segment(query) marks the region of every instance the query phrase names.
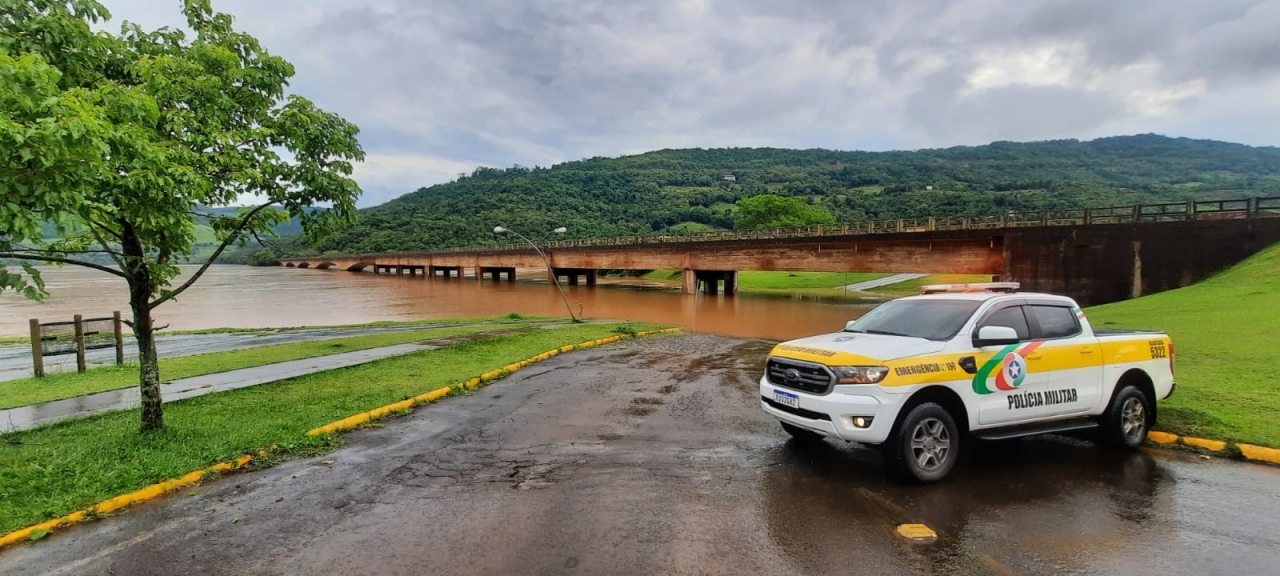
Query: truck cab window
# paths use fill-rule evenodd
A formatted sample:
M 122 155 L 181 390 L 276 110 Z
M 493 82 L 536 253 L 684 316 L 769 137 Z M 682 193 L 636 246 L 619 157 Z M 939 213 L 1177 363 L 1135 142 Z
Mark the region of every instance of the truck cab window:
M 1040 338 L 1063 338 L 1075 336 L 1081 333 L 1081 328 L 1075 314 L 1070 308 L 1057 306 L 1033 305 L 1031 309 L 1040 328 Z
M 1030 340 L 1030 329 L 1022 306 L 1011 306 L 999 310 L 989 315 L 981 322 L 980 326 L 997 326 L 1013 328 L 1017 333 L 1019 340 Z

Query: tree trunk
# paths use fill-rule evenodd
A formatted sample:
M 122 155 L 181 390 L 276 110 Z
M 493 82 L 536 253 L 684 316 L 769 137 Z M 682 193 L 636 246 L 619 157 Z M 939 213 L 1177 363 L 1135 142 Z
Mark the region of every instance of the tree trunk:
M 150 286 L 138 285 L 131 285 L 131 306 L 133 313 L 133 329 L 138 349 L 140 366 L 140 391 L 142 411 L 141 430 L 144 432 L 158 430 L 164 428 L 164 420 L 159 375 L 158 358 L 155 343 L 153 322 L 149 302 Z M 139 278 L 137 284 L 148 284 L 149 278 Z

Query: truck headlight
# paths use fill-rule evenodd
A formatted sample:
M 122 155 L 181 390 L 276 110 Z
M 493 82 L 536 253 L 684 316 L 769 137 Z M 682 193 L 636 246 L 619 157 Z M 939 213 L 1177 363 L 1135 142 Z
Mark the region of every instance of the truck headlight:
M 881 382 L 888 375 L 889 371 L 888 367 L 884 366 L 839 366 L 830 368 L 836 374 L 836 384 L 869 384 Z

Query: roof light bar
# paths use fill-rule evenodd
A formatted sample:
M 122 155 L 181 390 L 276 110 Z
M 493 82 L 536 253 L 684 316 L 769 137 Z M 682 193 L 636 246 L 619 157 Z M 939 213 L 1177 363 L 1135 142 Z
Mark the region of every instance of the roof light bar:
M 970 283 L 926 285 L 921 288 L 920 294 L 957 293 L 990 292 L 1005 292 L 1009 293 L 1017 291 L 1020 287 L 1020 283 L 1016 282 L 991 282 L 989 283 Z

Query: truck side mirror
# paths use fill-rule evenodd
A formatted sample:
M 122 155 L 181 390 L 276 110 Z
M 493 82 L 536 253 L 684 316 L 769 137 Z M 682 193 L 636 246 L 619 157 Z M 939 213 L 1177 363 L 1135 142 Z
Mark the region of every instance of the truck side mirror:
M 1020 342 L 1016 329 L 1005 326 L 982 326 L 978 331 L 974 341 L 974 347 L 995 346 L 1013 344 Z
M 847 322 L 844 328 L 844 331 L 849 331 L 853 330 L 854 325 L 856 322 L 856 320 L 852 320 Z

